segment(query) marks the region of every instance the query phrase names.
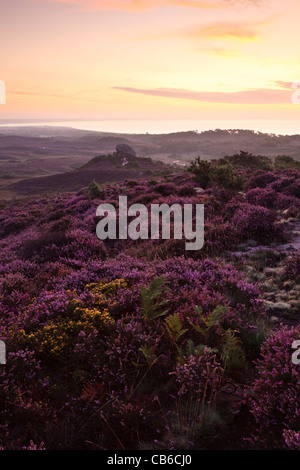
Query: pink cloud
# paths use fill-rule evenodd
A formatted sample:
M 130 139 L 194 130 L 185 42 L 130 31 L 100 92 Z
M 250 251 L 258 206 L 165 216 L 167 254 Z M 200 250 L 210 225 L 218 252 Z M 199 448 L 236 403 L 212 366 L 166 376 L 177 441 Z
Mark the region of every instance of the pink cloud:
M 49 0 L 56 3 L 68 4 L 79 7 L 84 10 L 101 11 L 115 10 L 128 11 L 141 11 L 163 6 L 176 6 L 180 7 L 203 8 L 213 9 L 216 8 L 224 8 L 236 4 L 244 4 L 251 3 L 255 4 L 257 0 Z
M 152 35 L 143 36 L 147 39 L 168 39 L 173 38 L 190 40 L 202 44 L 198 51 L 202 50 L 207 52 L 218 53 L 225 48 L 217 46 L 209 48 L 206 44 L 211 44 L 211 41 L 225 41 L 227 40 L 252 42 L 261 40 L 263 28 L 275 22 L 278 17 L 277 15 L 273 15 L 268 18 L 261 20 L 247 22 L 249 21 L 233 22 L 214 22 L 209 24 L 175 29 Z M 203 42 L 203 40 L 208 42 Z
M 281 88 L 282 89 L 291 90 L 292 88 L 292 82 L 282 81 L 276 81 L 272 83 L 277 87 Z
M 144 89 L 125 87 L 113 87 L 114 89 L 122 91 L 159 97 L 183 99 L 214 103 L 249 104 L 289 104 L 291 101 L 291 92 L 286 90 L 278 89 L 264 88 L 252 89 L 235 92 L 200 92 L 182 89 L 171 89 L 167 88 L 151 89 Z
M 251 25 L 244 24 L 224 23 L 215 24 L 203 27 L 191 33 L 194 38 L 199 37 L 203 37 L 211 39 L 215 39 L 234 38 L 253 40 L 258 38 L 255 28 Z

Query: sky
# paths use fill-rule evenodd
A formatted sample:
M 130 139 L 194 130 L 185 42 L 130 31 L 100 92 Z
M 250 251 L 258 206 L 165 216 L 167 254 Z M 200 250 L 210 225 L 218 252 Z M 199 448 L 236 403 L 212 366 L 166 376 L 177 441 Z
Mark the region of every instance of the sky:
M 77 119 L 138 120 L 158 119 L 163 120 L 245 120 L 299 122 L 300 106 L 291 100 L 297 89 L 292 89 L 292 84 L 298 81 L 300 91 L 300 0 L 20 0 L 0 0 L 0 81 L 6 85 L 6 104 L 0 104 L 0 119 Z

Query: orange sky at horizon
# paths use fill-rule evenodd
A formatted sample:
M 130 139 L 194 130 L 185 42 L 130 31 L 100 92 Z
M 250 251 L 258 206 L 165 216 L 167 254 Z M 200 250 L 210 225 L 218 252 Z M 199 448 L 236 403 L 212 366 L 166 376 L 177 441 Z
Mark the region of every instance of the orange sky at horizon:
M 21 118 L 36 119 L 162 119 L 283 120 L 297 121 L 300 111 L 300 107 L 292 103 L 292 83 L 300 79 L 299 30 L 298 20 L 300 5 L 297 0 L 259 0 L 18 0 L 14 2 L 0 0 L 2 52 L 0 66 L 0 79 L 6 83 L 6 105 L 0 105 L 0 120 Z

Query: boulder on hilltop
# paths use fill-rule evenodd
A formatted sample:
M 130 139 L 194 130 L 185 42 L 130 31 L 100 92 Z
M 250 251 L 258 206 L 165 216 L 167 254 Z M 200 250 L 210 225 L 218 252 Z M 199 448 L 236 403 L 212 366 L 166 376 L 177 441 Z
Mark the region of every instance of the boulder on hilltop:
M 126 144 L 118 144 L 116 147 L 116 153 L 118 156 L 125 157 L 136 157 L 136 154 L 132 147 Z

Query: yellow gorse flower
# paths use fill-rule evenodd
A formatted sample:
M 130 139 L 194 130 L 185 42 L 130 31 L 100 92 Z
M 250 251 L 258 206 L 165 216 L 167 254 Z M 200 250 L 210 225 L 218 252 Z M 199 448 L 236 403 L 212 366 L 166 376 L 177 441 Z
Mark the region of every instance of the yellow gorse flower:
M 91 283 L 85 286 L 85 289 L 90 291 L 91 293 L 96 294 L 103 294 L 104 296 L 116 293 L 119 289 L 127 287 L 127 282 L 123 279 L 117 279 L 110 282 L 103 281 L 96 283 Z
M 32 347 L 42 354 L 46 353 L 57 357 L 61 355 L 67 350 L 74 346 L 74 341 L 78 338 L 78 334 L 82 331 L 88 334 L 96 331 L 101 331 L 106 324 L 113 321 L 107 309 L 87 308 L 77 307 L 74 311 L 74 318 L 59 318 L 55 321 L 51 320 L 39 330 L 27 334 L 24 329 L 12 333 L 13 339 L 28 347 Z
M 101 331 L 105 326 L 114 321 L 109 312 L 108 308 L 116 303 L 113 297 L 119 290 L 127 287 L 127 282 L 123 279 L 116 279 L 110 282 L 103 281 L 87 284 L 84 289 L 92 295 L 93 303 L 93 307 L 85 307 L 84 300 L 78 299 L 76 291 L 67 290 L 69 299 L 68 309 L 65 316 L 60 316 L 53 320 L 48 321 L 42 328 L 27 333 L 24 329 L 11 331 L 10 336 L 13 340 L 23 347 L 33 348 L 40 353 L 46 353 L 57 357 L 62 355 L 68 350 L 72 348 L 77 340 L 79 334 L 82 330 L 87 334 L 97 331 Z

